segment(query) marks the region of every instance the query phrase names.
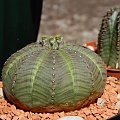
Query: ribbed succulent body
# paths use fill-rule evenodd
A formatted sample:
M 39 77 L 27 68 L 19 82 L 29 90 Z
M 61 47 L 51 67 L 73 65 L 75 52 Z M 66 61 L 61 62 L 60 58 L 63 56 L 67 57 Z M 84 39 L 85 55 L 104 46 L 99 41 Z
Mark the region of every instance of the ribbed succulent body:
M 57 49 L 52 44 L 52 48 L 46 47 L 47 46 L 42 46 L 38 43 L 33 43 L 20 50 L 11 56 L 7 61 L 3 69 L 2 75 L 4 90 L 9 100 L 17 105 L 18 107 L 36 112 L 52 112 L 65 110 L 66 111 L 77 109 L 84 106 L 89 104 L 97 99 L 102 93 L 104 89 L 106 80 L 106 71 L 103 66 L 104 64 L 99 56 L 87 49 L 80 46 L 70 45 L 65 45 L 61 48 Z
M 105 62 L 107 66 L 111 66 L 112 68 L 116 68 L 120 69 L 120 9 L 119 7 L 115 7 L 117 8 L 114 8 L 108 11 L 104 17 L 103 18 L 99 34 L 98 39 L 98 53 L 102 58 L 104 62 Z

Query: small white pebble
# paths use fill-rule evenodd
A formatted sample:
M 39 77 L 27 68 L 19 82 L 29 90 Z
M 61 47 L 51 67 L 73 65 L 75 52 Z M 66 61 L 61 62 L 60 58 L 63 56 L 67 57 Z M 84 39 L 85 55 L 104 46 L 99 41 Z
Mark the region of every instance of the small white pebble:
M 118 100 L 120 100 L 120 94 L 118 94 L 117 97 Z
M 87 48 L 93 51 L 95 51 L 94 47 L 90 46 L 86 46 Z
M 98 106 L 104 106 L 105 102 L 105 100 L 101 98 L 98 98 L 97 103 Z
M 117 109 L 120 109 L 120 101 L 118 101 L 115 106 Z
M 2 87 L 1 89 L 0 87 L 0 97 L 4 98 L 3 91 Z
M 64 117 L 56 120 L 85 120 L 81 117 L 77 116 L 66 116 Z
M 83 46 L 95 52 L 95 48 L 94 47 L 90 45 L 84 44 Z

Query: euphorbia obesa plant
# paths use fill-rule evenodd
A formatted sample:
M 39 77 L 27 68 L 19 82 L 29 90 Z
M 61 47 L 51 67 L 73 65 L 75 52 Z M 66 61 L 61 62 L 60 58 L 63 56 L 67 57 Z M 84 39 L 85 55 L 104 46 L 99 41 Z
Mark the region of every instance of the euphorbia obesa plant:
M 103 61 L 107 64 L 106 65 L 116 69 L 120 69 L 120 7 L 115 7 L 117 8 L 114 8 L 108 11 L 104 17 L 103 18 L 99 34 L 98 41 L 98 54 L 102 57 Z
M 81 46 L 73 45 L 69 45 L 63 44 L 62 37 L 57 36 L 55 37 L 43 37 L 41 41 L 38 41 L 27 46 L 13 54 L 6 62 L 3 69 L 2 76 L 3 83 L 5 92 L 9 100 L 18 106 L 18 107 L 36 112 L 48 112 L 63 111 L 61 110 L 67 111 L 77 109 L 88 105 L 94 101 L 99 97 L 100 97 L 103 92 L 105 86 L 106 78 L 106 71 L 104 67 L 104 63 L 99 56 L 88 49 Z

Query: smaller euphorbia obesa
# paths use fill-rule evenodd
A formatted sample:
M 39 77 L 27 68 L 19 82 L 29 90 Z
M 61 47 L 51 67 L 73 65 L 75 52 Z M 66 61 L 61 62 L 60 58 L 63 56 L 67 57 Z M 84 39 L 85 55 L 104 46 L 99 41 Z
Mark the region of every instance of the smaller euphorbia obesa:
M 105 86 L 106 78 L 106 71 L 104 67 L 104 63 L 98 55 L 88 49 L 78 45 L 69 45 L 63 44 L 63 39 L 61 36 L 49 37 L 44 36 L 41 40 L 31 44 L 18 51 L 9 57 L 5 64 L 3 68 L 2 74 L 2 78 L 5 92 L 8 99 L 20 108 L 25 110 L 29 110 L 35 112 L 46 112 L 67 111 L 77 109 L 88 105 L 93 102 L 102 95 Z
M 103 18 L 99 34 L 98 39 L 98 53 L 101 57 L 107 66 L 111 67 L 115 69 L 120 69 L 120 7 L 116 7 L 114 8 L 113 8 L 107 12 Z

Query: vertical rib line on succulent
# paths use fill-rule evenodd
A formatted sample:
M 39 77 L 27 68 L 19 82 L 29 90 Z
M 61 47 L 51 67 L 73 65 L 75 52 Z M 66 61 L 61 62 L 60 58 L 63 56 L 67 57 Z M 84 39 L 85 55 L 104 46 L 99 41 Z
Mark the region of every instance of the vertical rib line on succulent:
M 88 68 L 90 67 L 88 63 L 84 58 L 83 62 L 86 64 L 88 71 L 90 71 L 91 78 L 92 85 L 93 91 L 94 89 L 94 80 L 93 75 L 93 71 L 91 71 L 89 70 L 92 70 Z
M 111 52 L 114 48 L 113 49 L 113 44 L 114 40 L 112 39 L 116 39 L 115 41 L 117 42 L 118 36 L 116 35 L 116 38 L 115 38 L 115 34 L 117 34 L 117 33 L 113 34 L 115 30 L 114 27 L 116 28 L 117 26 L 117 19 L 119 11 L 114 11 L 111 17 L 110 18 L 109 22 L 110 36 L 110 46 L 111 50 L 110 48 L 110 54 L 108 62 L 109 65 L 110 59 L 112 57 L 111 54 L 113 52 Z M 117 32 L 117 31 L 116 30 L 116 32 Z
M 99 66 L 98 65 L 97 61 L 94 60 L 91 56 L 92 55 L 86 54 L 86 52 L 82 50 L 80 50 L 79 46 L 77 49 L 73 47 L 72 48 L 72 49 L 77 51 L 85 56 L 87 56 L 96 66 L 100 72 L 100 74 L 103 80 L 103 77 L 102 72 Z
M 33 72 L 34 73 L 32 78 L 31 87 L 31 93 L 32 93 L 35 79 L 39 69 L 41 65 L 45 59 L 46 57 L 47 59 L 47 57 L 49 53 L 50 52 L 48 52 L 44 53 L 41 57 L 40 55 L 40 59 L 37 61 L 36 66 Z M 31 99 L 33 102 L 32 98 Z
M 53 61 L 53 65 L 52 70 L 53 70 L 52 77 L 53 77 L 52 82 L 52 87 L 51 100 L 51 104 L 54 104 L 54 99 L 55 95 L 54 97 L 55 92 L 54 94 L 55 88 L 55 57 L 54 52 L 53 50 L 52 57 Z
M 59 52 L 62 57 L 65 61 L 68 67 L 68 69 L 71 75 L 73 86 L 73 91 L 75 95 L 75 88 L 74 90 L 75 83 L 75 79 L 73 73 L 73 66 L 70 58 L 66 52 L 64 51 L 66 50 L 60 50 Z M 74 98 L 75 101 L 75 96 L 73 96 Z
M 105 53 L 104 52 L 102 48 L 104 46 L 102 41 L 104 40 L 106 42 L 105 40 L 108 39 L 109 39 L 110 36 L 107 36 L 106 38 L 106 34 L 110 35 L 109 34 L 108 32 L 109 30 L 109 21 L 111 15 L 112 15 L 112 10 L 107 12 L 107 13 L 103 18 L 102 23 L 100 29 L 100 30 L 98 38 L 98 49 L 101 56 L 101 53 Z M 104 63 L 108 64 L 109 55 L 108 53 L 106 57 L 105 55 L 105 60 L 103 61 L 107 61 Z M 111 42 L 107 42 L 108 45 L 107 47 L 109 47 L 110 43 Z M 110 48 L 109 51 L 107 52 L 110 52 Z

